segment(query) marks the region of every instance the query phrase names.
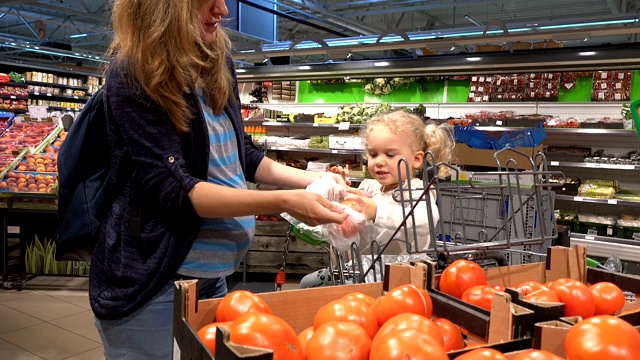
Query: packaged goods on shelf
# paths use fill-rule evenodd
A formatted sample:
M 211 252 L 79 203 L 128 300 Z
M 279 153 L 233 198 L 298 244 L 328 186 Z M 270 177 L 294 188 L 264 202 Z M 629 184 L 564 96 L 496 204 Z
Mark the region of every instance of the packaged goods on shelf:
M 336 164 L 340 164 L 342 160 L 333 158 L 323 158 L 325 159 L 320 159 L 312 161 L 308 161 L 307 166 L 307 170 L 310 171 L 323 172 L 328 171 L 331 166 Z
M 634 218 L 629 216 L 629 218 L 622 218 L 617 220 L 617 233 L 618 237 L 623 238 L 636 240 L 640 241 L 640 217 Z
M 604 236 L 616 236 L 616 230 L 617 218 L 613 216 L 603 216 L 591 214 L 578 214 L 578 222 L 575 229 L 575 232 L 591 235 Z
M 353 150 L 364 149 L 364 144 L 363 140 L 360 136 L 346 135 L 329 135 L 329 149 L 336 149 Z

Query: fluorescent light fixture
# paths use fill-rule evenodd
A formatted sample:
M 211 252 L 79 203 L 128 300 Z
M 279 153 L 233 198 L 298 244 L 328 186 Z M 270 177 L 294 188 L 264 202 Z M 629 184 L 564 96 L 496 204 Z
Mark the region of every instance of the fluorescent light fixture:
M 476 61 L 480 61 L 481 59 L 481 57 L 468 57 L 467 60 L 470 61 L 474 62 Z
M 464 18 L 475 25 L 480 27 L 484 27 L 484 24 L 476 20 L 472 17 L 468 15 L 467 16 L 465 13 Z
M 579 52 L 579 55 L 582 56 L 591 56 L 596 55 L 596 52 L 594 51 L 588 51 L 584 52 Z
M 305 66 L 299 66 L 298 69 L 301 70 L 309 70 L 312 68 L 309 66 L 303 65 Z
M 388 66 L 391 64 L 388 62 L 375 62 L 374 65 L 375 66 L 381 67 Z
M 239 73 L 244 73 L 248 71 L 245 69 L 236 69 L 236 72 Z

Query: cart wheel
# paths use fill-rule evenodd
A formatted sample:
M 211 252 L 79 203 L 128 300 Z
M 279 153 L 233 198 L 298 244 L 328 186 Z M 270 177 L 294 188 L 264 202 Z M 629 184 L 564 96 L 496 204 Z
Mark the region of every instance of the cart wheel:
M 26 285 L 26 281 L 18 281 L 20 282 L 16 282 L 15 285 L 16 290 L 21 291 Z
M 13 287 L 13 283 L 11 282 L 4 282 L 3 285 L 6 289 L 12 289 Z

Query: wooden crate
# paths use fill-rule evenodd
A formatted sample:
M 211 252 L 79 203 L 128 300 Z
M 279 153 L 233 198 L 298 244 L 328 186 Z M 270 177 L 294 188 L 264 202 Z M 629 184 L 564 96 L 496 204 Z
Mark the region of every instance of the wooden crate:
M 289 227 L 289 223 L 284 221 L 256 221 L 256 232 L 254 240 L 246 255 L 247 271 L 252 272 L 258 272 L 277 273 L 281 265 L 287 231 Z M 289 244 L 285 271 L 288 273 L 307 274 L 312 272 L 329 266 L 329 256 L 326 250 L 321 247 L 312 245 L 304 241 L 293 237 Z

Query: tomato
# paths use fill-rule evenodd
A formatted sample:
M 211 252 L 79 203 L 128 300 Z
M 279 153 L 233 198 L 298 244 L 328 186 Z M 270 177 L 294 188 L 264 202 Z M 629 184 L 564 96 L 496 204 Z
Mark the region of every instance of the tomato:
M 461 259 L 455 261 L 446 267 L 440 276 L 439 285 L 440 291 L 455 297 L 460 298 L 464 292 L 471 287 L 477 285 L 487 285 L 486 275 L 480 266 L 476 262 Z
M 282 319 L 274 315 L 256 312 L 250 312 L 241 315 L 233 322 L 229 329 L 230 333 L 230 340 L 237 344 L 269 349 L 273 350 L 273 360 L 301 360 L 305 358 L 297 335 L 291 326 Z
M 417 330 L 408 329 L 406 330 L 393 331 L 382 337 L 376 338 L 371 347 L 370 360 L 404 360 L 408 359 L 415 360 L 449 360 L 446 352 L 442 345 L 428 335 Z
M 360 292 L 353 292 L 343 296 L 342 299 L 353 300 L 364 302 L 367 306 L 371 306 L 377 300 L 371 296 L 365 294 Z
M 438 318 L 433 321 L 437 324 L 444 341 L 444 347 L 446 351 L 450 351 L 457 350 L 461 349 L 465 347 L 464 339 L 460 330 L 454 323 L 447 319 L 443 318 Z
M 506 288 L 504 287 L 506 286 L 498 285 L 491 285 L 490 287 L 497 291 L 502 292 L 504 292 Z
M 588 287 L 580 281 L 567 278 L 561 278 L 554 281 L 550 284 L 550 290 L 556 293 L 560 301 L 565 304 L 564 316 L 580 316 L 584 319 L 588 318 L 594 315 L 595 307 L 595 302 Z
M 333 321 L 343 322 L 343 321 L 355 323 L 363 327 L 372 340 L 378 330 L 378 323 L 375 312 L 370 307 L 359 301 L 352 301 L 343 299 L 339 299 L 322 306 L 315 315 L 313 324 L 316 331 L 320 325 Z
M 211 354 L 215 355 L 216 336 L 217 328 L 218 326 L 222 326 L 228 328 L 229 328 L 232 322 L 215 322 L 205 326 L 197 331 L 197 335 L 207 348 L 210 350 Z
M 514 287 L 517 290 L 519 290 L 522 296 L 525 296 L 536 291 L 540 290 L 544 288 L 544 285 L 541 283 L 536 281 L 530 280 L 531 281 L 526 281 L 519 284 Z
M 306 351 L 306 345 L 308 341 L 314 333 L 314 326 L 310 326 L 308 327 L 298 334 L 298 338 L 300 342 L 303 353 Z
M 561 302 L 557 294 L 551 290 L 543 287 L 543 288 L 527 295 L 521 299 L 534 302 Z
M 433 307 L 431 298 L 427 291 L 411 284 L 406 284 L 394 288 L 385 295 L 378 299 L 377 303 L 374 307 L 377 317 L 378 323 L 380 326 L 393 316 L 404 313 L 411 313 L 421 315 L 430 318 L 432 313 Z
M 438 325 L 424 316 L 410 313 L 404 313 L 395 316 L 386 321 L 380 328 L 374 339 L 374 343 L 378 339 L 386 336 L 392 332 L 412 329 L 413 330 L 417 330 L 430 336 L 439 343 L 444 346 L 444 342 L 442 334 L 439 329 Z
M 350 322 L 328 322 L 318 327 L 313 334 L 306 345 L 305 356 L 305 360 L 324 360 L 328 359 L 343 360 L 368 360 L 372 342 L 369 336 L 361 326 Z
M 466 290 L 462 295 L 461 300 L 485 309 L 491 311 L 492 301 L 494 296 L 496 292 L 496 289 L 492 287 L 484 285 L 476 285 Z
M 460 356 L 456 357 L 456 360 L 508 360 L 508 357 L 507 357 L 498 351 L 490 348 L 478 348 L 480 349 L 475 349 L 468 352 Z
M 621 289 L 613 283 L 607 282 L 599 282 L 589 287 L 595 303 L 595 310 L 594 315 L 612 315 L 619 311 L 625 305 L 625 296 Z
M 531 349 L 532 350 L 525 350 L 519 353 L 510 360 L 563 360 L 565 359 L 552 353 L 547 351 Z
M 270 308 L 262 298 L 248 291 L 242 290 L 238 290 L 227 294 L 220 302 L 216 311 L 216 321 L 220 322 L 229 321 L 233 321 L 242 314 L 249 312 L 258 312 L 272 314 L 272 312 Z
M 640 358 L 640 335 L 630 324 L 623 320 L 616 317 L 605 315 L 600 315 L 583 320 L 572 326 L 569 330 L 566 335 L 564 344 L 567 360 L 597 359 L 616 360 L 636 360 Z

